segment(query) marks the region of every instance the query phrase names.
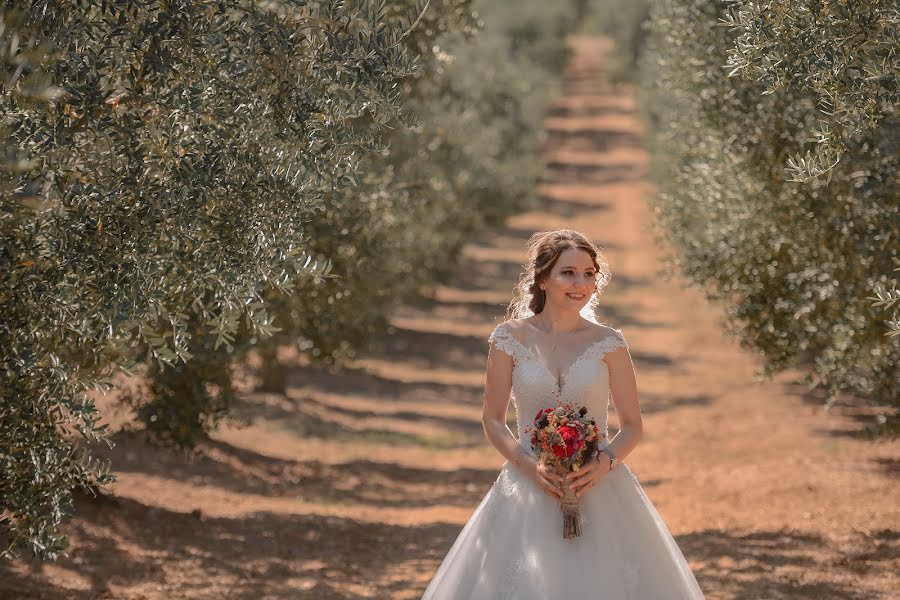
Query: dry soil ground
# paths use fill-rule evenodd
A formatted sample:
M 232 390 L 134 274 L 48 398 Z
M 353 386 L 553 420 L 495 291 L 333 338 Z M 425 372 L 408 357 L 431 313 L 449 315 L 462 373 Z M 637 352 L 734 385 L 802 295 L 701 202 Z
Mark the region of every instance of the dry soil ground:
M 623 330 L 636 365 L 646 436 L 627 461 L 673 532 L 709 598 L 886 598 L 900 590 L 900 513 L 898 509 L 898 443 L 870 443 L 857 438 L 860 411 L 849 406 L 828 412 L 786 373 L 765 383 L 754 380 L 761 361 L 721 332 L 721 311 L 677 278 L 664 280 L 660 252 L 647 228 L 651 215 L 644 200 L 647 162 L 632 89 L 602 83 L 603 56 L 610 49 L 604 39 L 578 37 L 561 96 L 548 113 L 547 173 L 538 210 L 517 216 L 467 247 L 452 285 L 439 288 L 432 300 L 398 310 L 383 350 L 333 374 L 310 369 L 293 355 L 288 395 L 250 394 L 252 426 L 223 428 L 194 460 L 146 444 L 139 433 L 120 433 L 111 455 L 119 478 L 102 500 L 78 499 L 78 515 L 64 527 L 71 540 L 69 557 L 51 565 L 25 559 L 1 566 L 0 598 L 113 598 L 158 600 L 179 598 L 418 599 L 466 520 L 495 479 L 504 459 L 483 438 L 480 417 L 487 336 L 500 319 L 524 257 L 523 243 L 534 230 L 568 226 L 584 231 L 605 248 L 614 276 L 603 298 L 603 320 Z M 109 421 L 126 418 L 109 411 Z

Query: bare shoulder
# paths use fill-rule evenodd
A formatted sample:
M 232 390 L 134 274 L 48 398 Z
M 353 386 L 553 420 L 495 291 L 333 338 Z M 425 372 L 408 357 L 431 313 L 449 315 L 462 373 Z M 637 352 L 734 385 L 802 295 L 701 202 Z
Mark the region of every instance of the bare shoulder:
M 525 327 L 529 325 L 529 318 L 511 318 L 506 321 L 509 325 L 511 327 L 517 330 L 520 330 Z
M 525 329 L 528 325 L 526 318 L 511 318 L 501 323 L 498 327 L 503 327 L 519 340 L 521 340 Z
M 516 342 L 521 342 L 522 336 L 521 332 L 523 327 L 522 319 L 509 319 L 499 323 L 494 329 L 490 336 L 491 341 L 498 342 L 506 340 L 508 344 Z
M 607 324 L 600 324 L 592 323 L 592 327 L 595 331 L 594 333 L 597 340 L 602 340 L 611 337 L 621 337 L 621 331 Z

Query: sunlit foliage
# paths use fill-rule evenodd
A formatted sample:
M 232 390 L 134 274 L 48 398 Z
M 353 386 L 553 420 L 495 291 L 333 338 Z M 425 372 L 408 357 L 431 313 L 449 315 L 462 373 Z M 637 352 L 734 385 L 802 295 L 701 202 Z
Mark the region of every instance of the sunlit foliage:
M 898 268 L 900 264 L 900 157 L 896 109 L 900 87 L 900 16 L 894 3 L 881 1 L 763 2 L 688 0 L 647 0 L 648 18 L 629 30 L 641 32 L 637 75 L 642 106 L 651 128 L 657 196 L 653 200 L 659 236 L 671 250 L 669 264 L 726 307 L 729 327 L 746 347 L 765 357 L 765 374 L 799 366 L 809 386 L 823 389 L 828 405 L 843 391 L 861 396 L 880 408 L 868 431 L 888 435 L 900 433 L 900 341 Z
M 307 224 L 331 195 L 351 185 L 358 154 L 376 150 L 378 129 L 404 116 L 398 83 L 415 72 L 415 57 L 403 46 L 404 35 L 415 16 L 380 22 L 378 7 L 366 2 L 343 3 L 287 2 L 281 4 L 198 0 L 120 3 L 37 0 L 3 8 L 3 77 L 0 99 L 3 107 L 2 244 L 0 415 L 0 532 L 4 554 L 27 541 L 36 554 L 53 558 L 65 547 L 54 527 L 70 511 L 73 486 L 88 488 L 110 481 L 105 467 L 76 456 L 75 432 L 92 441 L 106 433 L 84 391 L 105 386 L 115 369 L 133 367 L 142 357 L 134 352 L 139 344 L 155 367 L 186 360 L 197 329 L 221 344 L 235 335 L 241 319 L 249 330 L 264 336 L 272 327 L 262 296 L 310 269 Z

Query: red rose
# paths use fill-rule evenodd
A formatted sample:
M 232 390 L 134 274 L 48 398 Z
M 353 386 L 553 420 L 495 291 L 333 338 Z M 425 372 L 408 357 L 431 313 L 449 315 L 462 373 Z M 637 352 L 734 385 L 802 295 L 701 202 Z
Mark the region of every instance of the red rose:
M 534 419 L 534 422 L 536 422 L 540 419 L 541 415 L 545 413 L 549 413 L 553 412 L 554 408 L 545 408 L 540 410 L 539 410 Z
M 558 431 L 564 441 L 563 445 L 553 445 L 552 449 L 555 455 L 559 458 L 564 458 L 569 457 L 584 446 L 584 441 L 579 430 L 574 426 L 570 425 L 566 425 L 559 428 Z

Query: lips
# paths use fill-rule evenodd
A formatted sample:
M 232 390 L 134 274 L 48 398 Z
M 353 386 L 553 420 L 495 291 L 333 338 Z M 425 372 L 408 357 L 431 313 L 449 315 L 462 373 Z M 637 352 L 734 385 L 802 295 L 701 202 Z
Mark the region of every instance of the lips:
M 566 295 L 571 298 L 575 300 L 580 300 L 584 298 L 584 294 L 575 294 L 567 293 Z

